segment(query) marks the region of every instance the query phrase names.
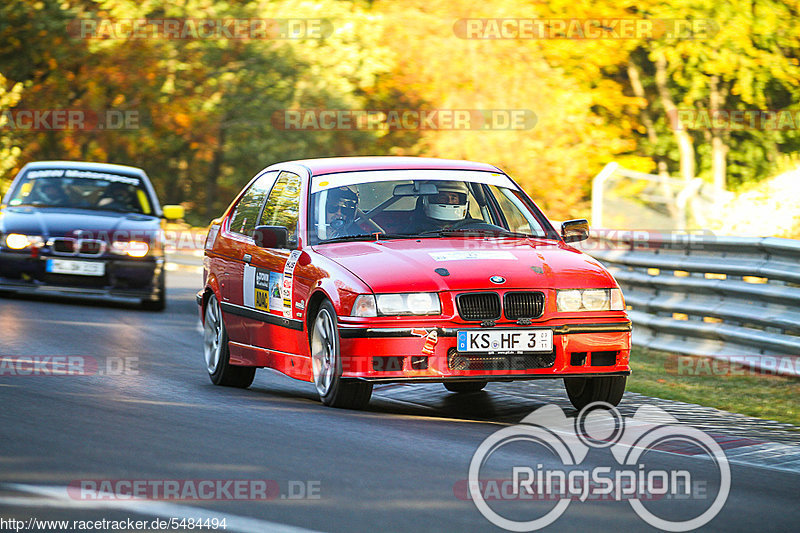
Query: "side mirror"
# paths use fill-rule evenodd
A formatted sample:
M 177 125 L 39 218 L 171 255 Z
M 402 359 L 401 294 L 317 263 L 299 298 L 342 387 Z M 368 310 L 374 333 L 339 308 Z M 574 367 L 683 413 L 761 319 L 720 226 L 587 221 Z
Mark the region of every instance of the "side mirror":
M 168 220 L 174 220 L 183 219 L 185 216 L 185 210 L 183 206 L 179 205 L 166 205 L 162 207 L 162 209 L 164 218 Z
M 283 226 L 257 226 L 253 232 L 253 238 L 256 245 L 262 248 L 287 248 L 288 234 L 288 229 Z
M 589 222 L 585 219 L 567 220 L 561 224 L 561 234 L 564 241 L 568 243 L 571 242 L 577 242 L 585 240 L 589 238 Z

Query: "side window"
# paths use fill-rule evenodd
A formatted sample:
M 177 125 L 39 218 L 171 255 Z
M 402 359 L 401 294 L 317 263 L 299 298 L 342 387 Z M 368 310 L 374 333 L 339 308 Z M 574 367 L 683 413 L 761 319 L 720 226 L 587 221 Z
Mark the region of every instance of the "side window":
M 231 218 L 230 231 L 246 235 L 251 236 L 256 224 L 257 219 L 262 206 L 278 174 L 278 171 L 271 171 L 258 178 L 245 193 L 240 200 L 235 209 Z
M 297 243 L 297 226 L 300 208 L 301 178 L 295 174 L 283 170 L 280 175 L 267 200 L 259 225 L 284 226 L 288 229 L 288 241 L 290 245 Z
M 507 222 L 509 227 L 507 229 L 514 232 L 543 236 L 545 233 L 532 214 L 528 210 L 517 196 L 515 192 L 509 189 L 490 186 Z

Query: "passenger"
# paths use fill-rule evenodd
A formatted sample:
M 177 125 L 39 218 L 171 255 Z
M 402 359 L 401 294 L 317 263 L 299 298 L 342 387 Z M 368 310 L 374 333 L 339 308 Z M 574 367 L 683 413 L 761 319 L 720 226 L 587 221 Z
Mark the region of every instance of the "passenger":
M 96 206 L 103 209 L 121 211 L 139 211 L 136 206 L 137 203 L 131 187 L 123 183 L 113 182 L 107 186 Z
M 453 181 L 435 181 L 429 182 L 436 186 L 438 193 L 422 196 L 418 204 L 416 220 L 416 231 L 420 232 L 453 227 L 467 218 L 469 208 L 468 195 L 469 191 L 465 183 Z

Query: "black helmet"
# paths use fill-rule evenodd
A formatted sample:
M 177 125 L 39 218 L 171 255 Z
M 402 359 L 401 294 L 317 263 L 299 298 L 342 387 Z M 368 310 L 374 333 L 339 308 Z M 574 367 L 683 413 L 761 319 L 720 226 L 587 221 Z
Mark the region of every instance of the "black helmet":
M 326 203 L 326 212 L 330 214 L 340 210 L 344 216 L 350 220 L 354 218 L 356 208 L 358 204 L 358 194 L 348 187 L 343 186 L 329 190 Z

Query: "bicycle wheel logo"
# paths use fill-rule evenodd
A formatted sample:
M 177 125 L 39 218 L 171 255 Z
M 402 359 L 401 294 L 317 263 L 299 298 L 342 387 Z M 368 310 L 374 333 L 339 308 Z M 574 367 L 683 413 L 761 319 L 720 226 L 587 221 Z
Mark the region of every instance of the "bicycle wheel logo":
M 723 507 L 729 494 L 731 478 L 729 465 L 723 450 L 713 438 L 696 428 L 680 425 L 674 417 L 658 407 L 646 406 L 639 408 L 633 417 L 626 419 L 611 405 L 598 402 L 585 407 L 575 419 L 568 419 L 558 406 L 548 404 L 525 417 L 520 424 L 504 428 L 487 437 L 479 446 L 471 460 L 468 479 L 469 497 L 484 517 L 497 526 L 515 532 L 535 531 L 553 523 L 562 516 L 573 500 L 583 501 L 598 498 L 615 501 L 627 500 L 638 516 L 652 526 L 666 531 L 681 532 L 697 529 L 712 520 Z M 706 508 L 681 520 L 661 516 L 644 503 L 651 499 L 687 497 L 696 481 L 687 470 L 646 469 L 643 456 L 649 451 L 665 448 L 690 447 L 699 455 L 711 459 L 718 474 L 717 494 Z M 500 509 L 495 509 L 484 494 L 486 484 L 480 473 L 491 458 L 503 455 L 500 450 L 511 450 L 514 445 L 543 447 L 560 465 L 516 465 L 511 468 L 510 485 L 512 490 L 503 493 L 513 499 L 525 493 L 556 502 L 547 512 L 528 520 L 503 515 Z M 608 465 L 582 469 L 581 464 L 592 449 L 608 449 L 615 462 L 613 471 Z

